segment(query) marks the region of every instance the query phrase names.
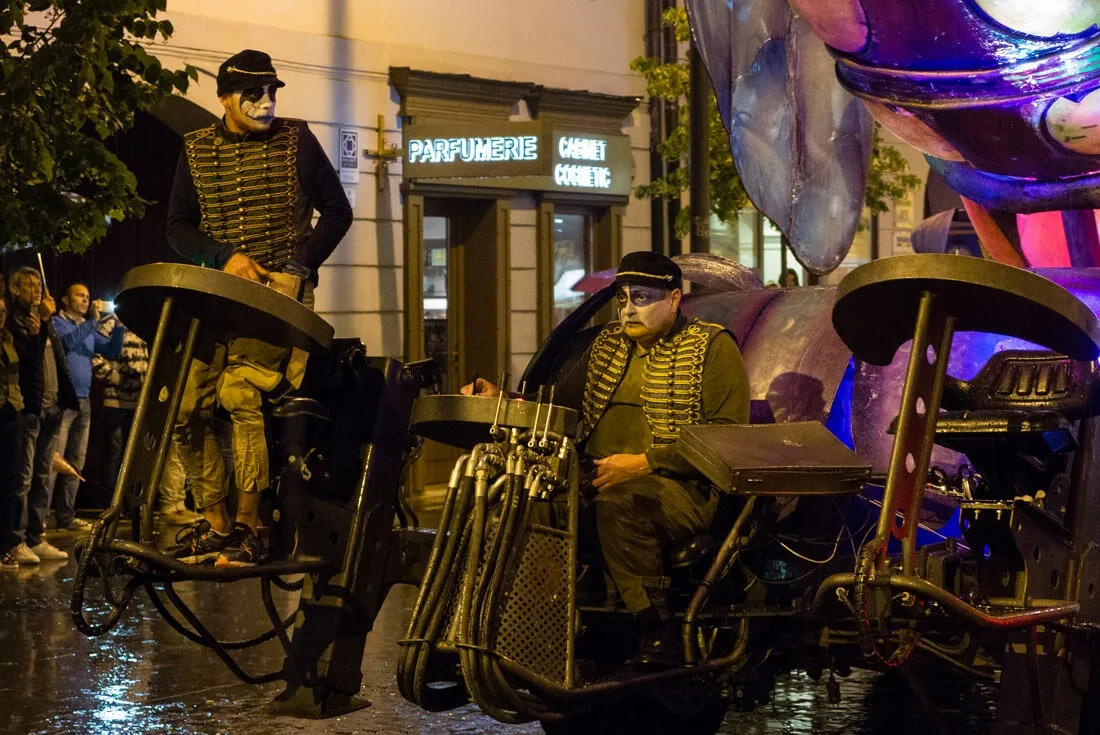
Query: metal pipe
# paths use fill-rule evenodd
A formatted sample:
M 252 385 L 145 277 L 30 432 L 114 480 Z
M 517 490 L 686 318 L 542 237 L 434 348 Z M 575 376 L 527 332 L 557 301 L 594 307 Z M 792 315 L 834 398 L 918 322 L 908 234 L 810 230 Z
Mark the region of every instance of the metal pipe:
M 116 536 L 117 523 L 125 498 L 125 491 L 131 472 L 131 463 L 141 436 L 144 431 L 145 417 L 152 402 L 153 384 L 152 379 L 143 381 L 136 410 L 132 422 L 132 430 L 125 449 L 111 504 L 104 516 L 110 519 L 111 525 L 107 533 L 112 537 Z M 175 302 L 174 296 L 167 296 L 163 303 L 151 349 L 148 365 L 148 375 L 152 377 L 166 350 L 163 339 L 167 333 Z M 189 370 L 189 364 L 180 369 Z
M 690 45 L 689 186 L 689 196 L 691 220 L 690 251 L 694 253 L 710 253 L 710 218 L 711 214 L 710 165 L 710 81 L 700 53 L 693 39 Z
M 139 534 L 141 543 L 151 546 L 155 544 L 153 515 L 155 501 L 164 467 L 166 463 L 177 417 L 188 378 L 190 366 L 201 323 L 200 319 L 192 318 L 183 348 L 180 370 L 176 377 L 169 400 L 166 421 L 159 438 L 154 462 L 148 485 L 144 488 L 140 500 L 142 513 Z
M 538 689 L 564 700 L 577 700 L 609 694 L 626 695 L 639 688 L 648 688 L 658 684 L 662 685 L 686 678 L 723 670 L 735 670 L 743 664 L 748 645 L 748 634 L 749 620 L 741 617 L 739 636 L 734 649 L 729 655 L 693 666 L 670 669 L 631 678 L 625 681 L 606 681 L 578 688 L 568 688 L 556 682 L 532 673 L 507 659 L 501 659 L 501 667 L 513 675 L 536 685 Z M 557 718 L 543 717 L 548 720 Z
M 708 599 L 710 591 L 716 581 L 723 575 L 731 556 L 737 548 L 743 527 L 755 506 L 758 496 L 748 496 L 745 504 L 720 548 L 700 585 L 695 591 L 684 616 L 681 628 L 681 637 L 685 662 L 689 664 L 695 663 L 696 618 Z
M 948 591 L 920 578 L 900 575 L 894 575 L 887 578 L 877 579 L 868 584 L 873 587 L 888 587 L 896 590 L 907 591 L 940 604 L 951 614 L 980 627 L 1002 630 L 1019 628 L 1057 621 L 1076 614 L 1081 609 L 1078 603 L 1065 601 L 1051 606 L 1001 614 L 990 614 L 975 607 L 958 598 Z M 819 587 L 809 610 L 812 615 L 820 614 L 828 595 L 837 588 L 854 584 L 856 575 L 852 573 L 840 573 L 826 578 Z

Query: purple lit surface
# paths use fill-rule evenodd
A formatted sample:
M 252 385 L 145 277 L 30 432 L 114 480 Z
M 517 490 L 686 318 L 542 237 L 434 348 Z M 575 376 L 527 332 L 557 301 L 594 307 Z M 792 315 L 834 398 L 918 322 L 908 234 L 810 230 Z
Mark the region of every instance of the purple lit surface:
M 785 233 L 798 260 L 814 273 L 829 273 L 843 260 L 858 227 L 869 162 L 872 130 L 869 112 L 837 83 L 833 61 L 827 50 L 805 21 L 791 16 L 786 3 L 732 0 L 722 3 L 687 0 L 696 40 L 714 85 L 719 111 L 728 131 L 732 154 L 744 187 L 752 202 Z
M 820 48 L 799 37 L 806 27 L 831 47 L 840 83 L 874 110 L 876 118 L 903 140 L 921 150 L 954 190 L 988 207 L 1023 212 L 1100 207 L 1100 3 L 1061 0 L 1031 5 L 1003 0 L 933 0 L 899 3 L 894 0 L 791 0 L 800 17 L 790 17 L 786 0 L 727 0 L 722 3 L 688 0 L 694 35 L 715 84 L 720 111 L 730 133 L 734 159 L 751 200 L 788 235 L 799 261 L 817 273 L 828 272 L 842 260 L 851 240 L 843 238 L 851 214 L 843 198 L 858 206 L 863 192 L 858 120 L 844 115 L 839 98 L 832 95 L 833 80 L 818 75 Z

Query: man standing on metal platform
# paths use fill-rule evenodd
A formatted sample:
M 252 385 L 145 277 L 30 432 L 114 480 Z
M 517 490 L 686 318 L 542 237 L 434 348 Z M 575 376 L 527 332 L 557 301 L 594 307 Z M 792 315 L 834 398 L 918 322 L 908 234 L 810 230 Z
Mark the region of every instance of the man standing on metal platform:
M 247 49 L 226 60 L 218 69 L 217 93 L 226 113 L 220 122 L 187 134 L 170 197 L 167 236 L 172 247 L 190 261 L 269 285 L 311 307 L 318 269 L 351 226 L 352 210 L 330 161 L 304 121 L 275 117 L 276 91 L 282 87 L 267 53 Z M 303 366 L 290 358 L 290 349 L 243 336 L 227 335 L 224 342 L 201 345 L 191 366 L 174 436 L 204 518 L 168 552 L 191 564 L 216 559 L 216 566 L 243 566 L 257 563 L 264 554 L 257 533 L 260 493 L 269 487 L 270 477 L 262 408 L 264 396 L 284 394 L 300 380 Z M 233 429 L 234 480 L 238 490 L 236 518 L 231 524 L 226 505 L 229 479 L 209 422 L 216 404 L 229 412 Z M 321 215 L 315 226 L 311 224 L 314 209 Z

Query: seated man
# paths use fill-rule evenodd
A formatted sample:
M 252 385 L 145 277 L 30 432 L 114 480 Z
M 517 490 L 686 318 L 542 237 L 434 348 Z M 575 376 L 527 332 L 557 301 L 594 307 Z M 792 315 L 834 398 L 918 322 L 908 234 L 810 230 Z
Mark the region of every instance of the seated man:
M 720 326 L 687 319 L 679 310 L 682 293 L 682 273 L 673 260 L 650 251 L 625 255 L 615 277 L 619 321 L 606 324 L 589 349 L 579 438 L 581 451 L 595 463 L 593 485 L 596 528 L 607 570 L 628 610 L 636 614 L 643 631 L 635 663 L 669 665 L 680 662 L 677 637 L 666 626 L 669 617 L 662 563 L 663 548 L 706 530 L 715 515 L 718 497 L 679 456 L 674 444 L 683 425 L 748 422 L 749 412 L 748 380 L 737 344 L 730 333 Z M 479 379 L 461 392 L 495 395 L 498 387 Z

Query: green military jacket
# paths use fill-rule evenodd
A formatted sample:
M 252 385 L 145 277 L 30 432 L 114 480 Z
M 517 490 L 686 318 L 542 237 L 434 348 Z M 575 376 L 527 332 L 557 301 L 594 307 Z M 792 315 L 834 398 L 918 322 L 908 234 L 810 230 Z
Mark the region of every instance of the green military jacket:
M 683 425 L 713 423 L 745 423 L 749 416 L 749 385 L 741 354 L 731 334 L 720 326 L 680 316 L 670 331 L 644 356 L 638 354 L 635 343 L 625 336 L 618 321 L 607 324 L 592 344 L 587 367 L 580 438 L 586 452 L 595 457 L 616 453 L 645 453 L 652 468 L 676 473 L 691 474 L 691 469 L 680 457 L 674 446 Z

